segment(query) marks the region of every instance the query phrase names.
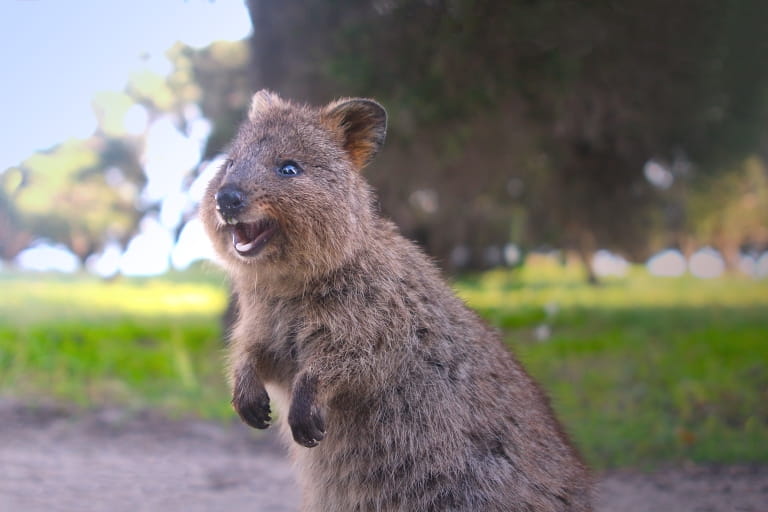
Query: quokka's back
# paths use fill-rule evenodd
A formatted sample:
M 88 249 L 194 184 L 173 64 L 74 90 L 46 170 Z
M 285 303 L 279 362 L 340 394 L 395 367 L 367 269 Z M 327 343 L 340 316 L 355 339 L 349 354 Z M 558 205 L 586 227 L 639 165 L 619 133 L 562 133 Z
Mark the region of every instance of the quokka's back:
M 344 99 L 319 108 L 293 104 L 263 90 L 255 95 L 249 115 L 232 145 L 228 162 L 212 180 L 200 211 L 203 221 L 237 292 L 240 314 L 230 343 L 230 368 L 234 408 L 247 424 L 266 429 L 270 420 L 270 400 L 278 403 L 282 431 L 296 461 L 303 490 L 303 511 L 591 511 L 589 474 L 552 414 L 547 398 L 504 347 L 499 336 L 456 298 L 430 261 L 374 210 L 370 191 L 360 172 L 384 143 L 386 112 L 373 100 Z

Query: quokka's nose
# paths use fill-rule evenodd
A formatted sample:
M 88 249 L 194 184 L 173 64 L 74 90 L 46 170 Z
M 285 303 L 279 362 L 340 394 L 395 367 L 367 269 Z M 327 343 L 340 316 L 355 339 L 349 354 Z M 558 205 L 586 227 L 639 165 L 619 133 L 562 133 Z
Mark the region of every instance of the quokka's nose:
M 217 208 L 225 219 L 234 217 L 240 213 L 246 207 L 246 193 L 234 185 L 226 185 L 218 190 L 215 197 L 217 205 Z

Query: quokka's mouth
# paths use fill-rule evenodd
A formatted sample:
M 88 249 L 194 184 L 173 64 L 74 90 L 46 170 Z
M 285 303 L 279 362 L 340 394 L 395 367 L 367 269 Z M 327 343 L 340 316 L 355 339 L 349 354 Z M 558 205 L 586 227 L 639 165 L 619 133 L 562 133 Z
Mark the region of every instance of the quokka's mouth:
M 253 256 L 260 252 L 278 230 L 278 226 L 276 220 L 267 218 L 260 221 L 252 223 L 248 223 L 238 222 L 231 226 L 232 242 L 234 248 L 237 253 L 242 256 Z

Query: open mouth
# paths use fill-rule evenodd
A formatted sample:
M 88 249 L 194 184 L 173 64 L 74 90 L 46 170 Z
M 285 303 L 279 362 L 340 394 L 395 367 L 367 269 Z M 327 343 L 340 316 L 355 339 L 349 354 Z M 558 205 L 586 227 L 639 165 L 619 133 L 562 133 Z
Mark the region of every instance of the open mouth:
M 242 256 L 252 256 L 257 254 L 269 241 L 277 231 L 278 227 L 277 222 L 273 219 L 268 218 L 258 222 L 252 223 L 246 223 L 238 222 L 232 226 L 232 241 L 235 251 Z

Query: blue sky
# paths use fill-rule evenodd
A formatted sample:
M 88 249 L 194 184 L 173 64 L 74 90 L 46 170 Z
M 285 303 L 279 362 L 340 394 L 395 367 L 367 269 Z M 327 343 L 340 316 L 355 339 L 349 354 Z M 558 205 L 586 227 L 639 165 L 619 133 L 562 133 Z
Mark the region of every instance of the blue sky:
M 91 106 L 92 95 L 99 90 L 122 90 L 131 71 L 150 66 L 163 67 L 163 52 L 178 40 L 200 48 L 215 40 L 237 40 L 249 36 L 251 25 L 243 0 L 82 0 L 5 0 L 0 3 L 0 60 L 2 64 L 2 79 L 0 83 L 0 114 L 2 118 L 2 138 L 0 142 L 0 171 L 17 164 L 37 150 L 52 146 L 70 137 L 88 137 L 96 126 Z

